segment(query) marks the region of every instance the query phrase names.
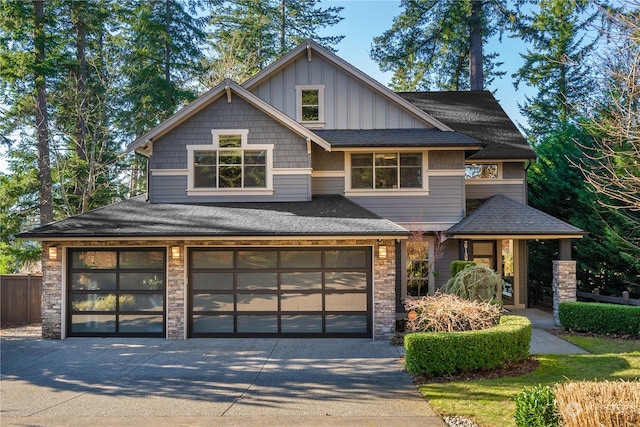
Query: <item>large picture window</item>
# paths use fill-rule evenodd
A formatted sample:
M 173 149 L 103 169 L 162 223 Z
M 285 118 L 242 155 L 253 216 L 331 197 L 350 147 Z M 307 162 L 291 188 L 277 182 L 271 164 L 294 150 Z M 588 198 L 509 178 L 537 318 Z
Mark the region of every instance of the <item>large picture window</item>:
M 165 288 L 165 250 L 160 248 L 142 250 L 132 249 L 74 249 L 69 251 L 68 302 L 68 336 L 151 336 L 164 337 L 165 325 L 164 317 L 165 313 L 164 292 Z
M 270 189 L 270 162 L 273 145 L 250 145 L 247 140 L 248 130 L 213 130 L 213 147 L 198 145 L 187 146 L 191 168 L 189 179 L 189 191 L 204 191 L 238 189 Z
M 389 153 L 355 153 L 351 154 L 351 188 L 354 189 L 419 189 L 423 188 L 422 165 L 422 153 L 403 153 L 391 152 Z

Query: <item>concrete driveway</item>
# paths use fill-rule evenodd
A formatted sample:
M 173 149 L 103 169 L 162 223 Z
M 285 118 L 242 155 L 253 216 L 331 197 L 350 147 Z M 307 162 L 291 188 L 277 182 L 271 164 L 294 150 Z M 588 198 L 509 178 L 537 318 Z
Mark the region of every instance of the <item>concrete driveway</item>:
M 399 362 L 401 348 L 367 339 L 196 339 L 182 341 L 169 341 L 158 339 L 77 339 L 58 341 L 28 340 L 5 340 L 1 342 L 0 425 L 5 426 L 131 425 L 140 426 L 288 426 L 297 425 L 326 426 L 359 425 L 376 426 L 446 426 L 420 395 Z

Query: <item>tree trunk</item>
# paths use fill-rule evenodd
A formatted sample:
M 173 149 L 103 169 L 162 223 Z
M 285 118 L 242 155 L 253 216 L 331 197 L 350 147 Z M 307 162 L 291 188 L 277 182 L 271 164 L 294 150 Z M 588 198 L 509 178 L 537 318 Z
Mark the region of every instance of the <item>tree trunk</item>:
M 172 20 L 171 11 L 171 0 L 166 0 L 165 21 L 166 40 L 165 43 L 165 79 L 167 83 L 167 109 L 169 110 L 174 104 L 172 90 L 170 85 L 171 79 L 171 18 Z
M 89 208 L 90 196 L 93 184 L 92 182 L 93 178 L 92 173 L 94 159 L 87 146 L 87 111 L 88 113 L 87 78 L 86 39 L 86 25 L 85 18 L 86 11 L 81 4 L 77 4 L 78 8 L 75 11 L 75 20 L 74 24 L 76 32 L 76 55 L 77 65 L 74 70 L 75 76 L 77 102 L 75 138 L 76 140 L 76 152 L 79 158 L 88 163 L 88 170 L 86 182 L 79 182 L 77 187 L 81 195 L 81 212 L 86 212 Z
M 40 183 L 39 194 L 40 198 L 39 207 L 41 224 L 45 224 L 53 221 L 53 211 L 52 188 L 50 164 L 49 137 L 47 110 L 46 80 L 44 68 L 45 56 L 44 4 L 44 0 L 34 0 L 34 31 L 33 29 L 35 59 L 34 76 L 35 106 L 35 124 L 37 136 L 38 168 L 38 172 Z
M 470 90 L 484 90 L 483 66 L 482 25 L 481 19 L 482 11 L 482 0 L 472 0 L 472 11 L 470 23 L 469 66 L 470 64 Z
M 281 0 L 281 17 L 280 40 L 280 53 L 281 55 L 285 53 L 286 45 L 286 0 Z

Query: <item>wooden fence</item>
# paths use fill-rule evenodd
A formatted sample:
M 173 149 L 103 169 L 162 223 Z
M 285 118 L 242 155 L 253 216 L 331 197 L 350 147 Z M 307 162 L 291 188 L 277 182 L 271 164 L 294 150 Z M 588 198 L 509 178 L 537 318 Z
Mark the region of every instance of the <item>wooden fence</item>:
M 41 309 L 42 275 L 0 275 L 0 322 L 20 323 L 24 324 L 41 322 Z
M 627 291 L 622 292 L 622 297 L 616 297 L 600 295 L 597 287 L 592 293 L 587 292 L 577 291 L 576 293 L 579 298 L 589 299 L 597 301 L 602 302 L 617 304 L 629 305 L 640 306 L 640 299 L 633 299 L 629 297 L 629 292 Z

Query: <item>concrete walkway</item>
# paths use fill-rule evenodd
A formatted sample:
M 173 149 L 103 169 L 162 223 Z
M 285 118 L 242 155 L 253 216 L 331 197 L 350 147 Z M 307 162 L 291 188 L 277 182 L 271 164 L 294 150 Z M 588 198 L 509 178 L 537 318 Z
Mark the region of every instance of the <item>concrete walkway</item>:
M 510 309 L 511 314 L 518 315 L 527 317 L 532 322 L 532 336 L 530 346 L 530 354 L 588 354 L 587 351 L 546 331 L 550 329 L 559 329 L 554 323 L 552 314 L 538 309 Z
M 61 341 L 35 340 L 5 340 L 1 342 L 0 425 L 5 426 L 66 426 L 70 425 L 123 426 L 290 426 L 294 425 L 317 426 L 355 425 L 382 426 L 445 426 L 414 386 L 399 362 L 401 350 L 387 342 L 375 342 L 368 339 L 195 339 L 183 341 L 170 341 L 159 339 L 75 339 Z

